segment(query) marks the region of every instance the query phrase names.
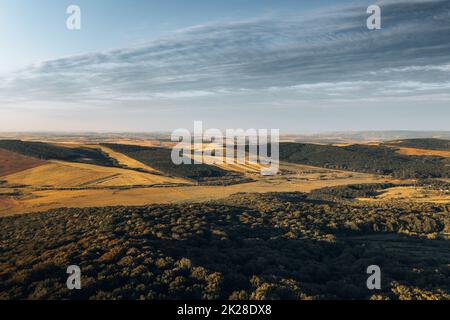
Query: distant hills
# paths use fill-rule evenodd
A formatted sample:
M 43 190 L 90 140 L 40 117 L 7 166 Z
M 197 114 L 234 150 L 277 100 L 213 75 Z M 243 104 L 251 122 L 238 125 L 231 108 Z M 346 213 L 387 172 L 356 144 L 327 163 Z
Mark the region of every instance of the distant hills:
M 321 132 L 315 133 L 288 133 L 281 131 L 283 141 L 301 142 L 322 143 L 326 144 L 331 143 L 364 142 L 376 141 L 381 142 L 409 139 L 428 139 L 430 138 L 450 140 L 450 131 L 410 131 L 406 130 L 378 131 Z M 16 139 L 33 141 L 50 140 L 81 140 L 87 142 L 89 141 L 93 143 L 108 142 L 117 139 L 129 138 L 132 139 L 155 139 L 165 141 L 170 140 L 171 132 L 131 132 L 127 133 L 115 132 L 33 132 L 29 133 L 25 132 L 19 132 L 15 133 L 11 132 L 4 133 L 0 132 L 0 139 Z

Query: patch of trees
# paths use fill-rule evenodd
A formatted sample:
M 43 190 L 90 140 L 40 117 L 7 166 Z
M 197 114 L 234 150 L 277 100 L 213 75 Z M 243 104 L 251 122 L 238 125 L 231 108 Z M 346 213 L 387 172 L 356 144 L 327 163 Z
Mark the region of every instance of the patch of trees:
M 238 194 L 223 200 L 208 203 L 127 207 L 57 209 L 42 213 L 0 218 L 0 299 L 310 299 L 450 299 L 450 241 L 439 240 L 438 234 L 450 231 L 450 209 L 442 205 L 420 204 L 384 204 L 378 205 L 310 200 L 302 193 L 271 193 L 267 194 Z M 66 267 L 74 264 L 80 266 L 82 274 L 82 290 L 69 291 L 65 285 L 67 277 Z M 366 268 L 374 263 L 382 268 L 382 290 L 374 292 L 368 290 Z
M 232 173 L 217 167 L 205 164 L 184 164 L 178 165 L 174 164 L 171 158 L 171 150 L 166 148 L 137 146 L 116 144 L 101 144 L 113 150 L 124 154 L 170 176 L 190 179 L 206 185 L 226 185 L 251 181 L 250 179 L 244 177 L 240 174 Z
M 392 148 L 376 146 L 354 145 L 343 147 L 295 143 L 282 143 L 280 146 L 280 160 L 284 161 L 328 168 L 335 169 L 389 175 L 398 178 L 425 178 L 450 177 L 450 167 L 446 165 L 445 159 L 440 157 L 428 156 L 410 156 L 398 154 Z
M 91 164 L 106 166 L 118 166 L 117 161 L 111 158 L 99 149 L 83 148 L 70 148 L 46 143 L 15 140 L 0 140 L 0 148 L 4 149 L 24 155 L 44 160 L 58 160 Z
M 390 145 L 396 147 L 403 147 L 423 149 L 438 150 L 450 151 L 450 140 L 439 139 L 435 139 L 429 138 L 431 139 L 409 139 L 401 140 L 386 142 L 385 145 Z
M 314 190 L 309 193 L 309 198 L 314 199 L 328 200 L 333 201 L 343 199 L 347 199 L 349 200 L 357 198 L 372 198 L 377 196 L 381 194 L 380 190 L 382 190 L 397 186 L 399 186 L 389 183 L 378 183 L 376 184 L 361 184 L 340 186 L 332 187 L 328 187 Z
M 420 179 L 417 183 L 418 186 L 429 187 L 427 188 L 438 190 L 445 190 L 449 191 L 450 189 L 450 183 L 446 181 L 434 179 Z

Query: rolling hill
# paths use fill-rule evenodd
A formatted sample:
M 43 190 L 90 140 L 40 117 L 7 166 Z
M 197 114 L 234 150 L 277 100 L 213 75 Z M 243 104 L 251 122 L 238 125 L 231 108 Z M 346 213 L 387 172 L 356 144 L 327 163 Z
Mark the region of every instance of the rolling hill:
M 47 162 L 40 160 L 3 149 L 0 149 L 0 177 L 5 176 L 11 174 L 36 167 L 42 165 Z
M 231 184 L 251 181 L 250 179 L 243 177 L 243 175 L 239 173 L 227 171 L 215 166 L 203 164 L 192 165 L 186 164 L 176 165 L 172 162 L 171 155 L 171 149 L 155 147 L 148 147 L 132 145 L 110 144 L 103 144 L 101 145 L 123 154 L 163 173 L 169 176 L 173 176 L 193 180 L 199 183 L 208 184 Z
M 59 160 L 100 165 L 105 166 L 117 166 L 117 162 L 113 159 L 109 157 L 99 149 L 85 148 L 81 148 L 77 147 L 73 148 L 59 146 L 47 143 L 16 140 L 0 140 L 0 149 L 4 149 L 27 156 L 43 160 Z
M 379 174 L 386 175 L 391 175 L 397 178 L 448 178 L 450 175 L 450 167 L 446 165 L 446 159 L 441 157 L 429 156 L 413 156 L 398 154 L 395 149 L 383 146 L 353 145 L 340 147 L 336 146 L 293 143 L 280 143 L 280 160 L 283 161 L 336 169 Z
M 118 168 L 93 165 L 89 164 L 58 161 L 49 161 L 48 163 L 40 166 L 19 172 L 3 177 L 4 180 L 10 184 L 31 186 L 34 188 L 49 188 L 64 189 L 75 188 L 80 189 L 110 187 L 124 187 L 143 186 L 188 184 L 188 181 L 178 178 L 172 178 L 159 175 Z

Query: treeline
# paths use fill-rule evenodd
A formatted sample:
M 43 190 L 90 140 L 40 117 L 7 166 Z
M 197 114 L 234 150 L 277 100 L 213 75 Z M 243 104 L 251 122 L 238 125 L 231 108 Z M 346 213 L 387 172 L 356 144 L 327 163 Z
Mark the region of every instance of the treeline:
M 101 144 L 113 150 L 124 154 L 170 176 L 185 178 L 197 181 L 199 183 L 212 185 L 217 184 L 223 185 L 246 182 L 251 180 L 245 178 L 240 174 L 232 173 L 214 166 L 203 164 L 184 164 L 178 165 L 174 164 L 171 158 L 171 149 L 155 147 L 150 147 L 116 144 Z
M 42 213 L 0 218 L 0 299 L 354 299 L 450 299 L 450 241 L 439 240 L 440 235 L 450 232 L 450 209 L 443 205 L 419 204 L 397 204 L 367 205 L 355 203 L 308 200 L 306 194 L 298 193 L 268 194 L 238 194 L 227 199 L 210 203 L 79 209 L 60 209 Z M 66 267 L 74 264 L 80 266 L 82 274 L 82 290 L 69 291 L 66 287 Z M 367 267 L 375 264 L 382 268 L 382 289 L 375 292 L 366 289 Z
M 450 140 L 438 139 L 433 139 L 410 139 L 391 141 L 384 144 L 389 145 L 396 147 L 404 147 L 424 149 L 450 151 Z
M 59 160 L 72 162 L 76 162 L 108 166 L 119 166 L 116 160 L 111 158 L 99 149 L 83 148 L 71 148 L 40 142 L 33 142 L 17 140 L 0 140 L 0 148 L 4 149 L 24 155 L 44 160 Z
M 354 145 L 343 147 L 295 143 L 282 143 L 280 146 L 280 160 L 290 162 L 323 167 L 327 168 L 388 175 L 398 178 L 427 178 L 450 177 L 450 167 L 444 159 L 440 157 L 426 156 L 410 156 L 397 154 L 395 150 L 387 147 L 359 145 Z

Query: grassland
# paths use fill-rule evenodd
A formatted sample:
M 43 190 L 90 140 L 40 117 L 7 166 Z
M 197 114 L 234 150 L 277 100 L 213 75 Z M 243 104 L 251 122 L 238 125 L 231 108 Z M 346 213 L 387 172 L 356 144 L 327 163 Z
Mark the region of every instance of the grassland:
M 127 168 L 135 169 L 139 169 L 145 171 L 157 173 L 162 173 L 157 170 L 147 165 L 143 164 L 143 163 L 125 155 L 125 154 L 113 151 L 112 149 L 105 146 L 97 146 L 93 145 L 95 146 L 90 146 L 95 148 L 98 147 L 111 158 L 115 159 L 119 164 L 120 165 Z
M 397 149 L 397 153 L 405 155 L 418 156 L 436 156 L 450 158 L 450 151 L 446 150 L 439 150 L 423 149 L 415 148 L 401 147 Z
M 41 166 L 23 171 L 4 177 L 8 183 L 13 184 L 32 186 L 36 188 L 48 187 L 53 188 L 81 188 L 104 187 L 137 186 L 146 186 L 166 184 L 177 184 L 188 183 L 186 180 L 159 175 L 140 172 L 118 168 L 107 167 L 78 163 L 73 163 L 58 161 L 50 161 L 49 163 Z
M 292 165 L 286 165 L 290 170 L 294 168 L 299 171 L 287 176 L 265 177 L 259 176 L 256 181 L 247 183 L 224 186 L 184 186 L 146 187 L 142 186 L 125 188 L 101 188 L 82 190 L 60 190 L 56 189 L 42 190 L 29 188 L 21 189 L 24 195 L 8 200 L 0 200 L 0 215 L 8 215 L 20 213 L 45 211 L 52 208 L 75 207 L 97 207 L 113 205 L 142 205 L 164 203 L 199 202 L 220 199 L 233 194 L 251 191 L 256 193 L 279 192 L 309 192 L 315 189 L 331 186 L 365 183 L 401 182 L 387 177 L 380 177 L 372 175 L 331 170 L 306 166 Z M 184 181 L 175 179 L 173 183 L 180 183 Z M 100 186 L 93 181 L 94 186 Z M 22 179 L 15 182 L 24 182 Z

